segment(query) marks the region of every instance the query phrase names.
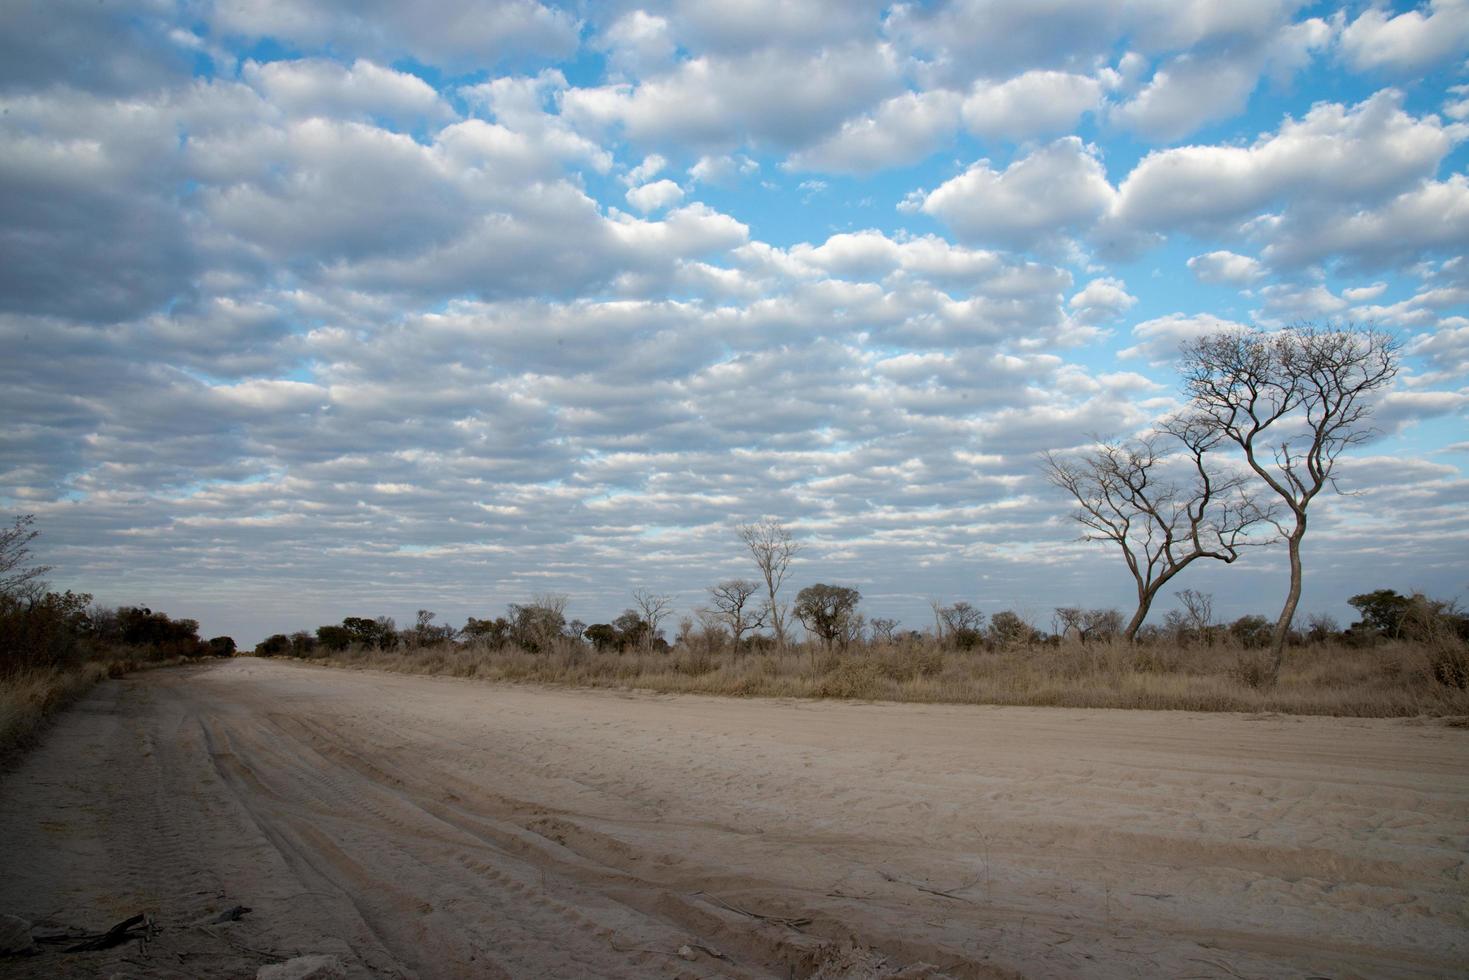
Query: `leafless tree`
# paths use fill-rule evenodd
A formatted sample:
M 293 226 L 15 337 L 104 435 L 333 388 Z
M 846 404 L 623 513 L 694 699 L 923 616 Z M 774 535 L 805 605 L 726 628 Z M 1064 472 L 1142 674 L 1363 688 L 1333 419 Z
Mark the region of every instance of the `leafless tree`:
M 1284 504 L 1289 516 L 1274 523 L 1289 545 L 1290 583 L 1285 603 L 1274 629 L 1268 683 L 1273 684 L 1278 677 L 1285 642 L 1302 592 L 1301 542 L 1306 532 L 1308 506 L 1327 485 L 1339 492 L 1332 473 L 1342 452 L 1370 438 L 1371 394 L 1389 384 L 1397 373 L 1400 343 L 1389 334 L 1368 327 L 1296 325 L 1280 332 L 1226 331 L 1206 335 L 1183 346 L 1181 368 L 1197 419 L 1215 433 L 1240 447 L 1250 468 Z
M 894 642 L 895 634 L 899 624 L 898 620 L 890 618 L 874 617 L 869 622 L 869 626 L 873 643 L 890 644 Z
M 1063 636 L 1069 631 L 1074 630 L 1077 637 L 1083 644 L 1092 639 L 1105 639 L 1115 636 L 1122 628 L 1121 614 L 1116 609 L 1087 609 L 1076 607 L 1057 607 L 1054 612 L 1053 627 L 1056 633 Z
M 633 599 L 642 619 L 648 626 L 648 637 L 649 641 L 658 636 L 660 624 L 671 614 L 674 597 L 664 594 L 657 594 L 646 588 L 639 588 L 633 592 Z
M 777 598 L 791 562 L 799 552 L 800 546 L 786 526 L 774 518 L 765 518 L 758 522 L 739 526 L 738 533 L 757 564 L 766 587 L 770 624 L 775 632 L 778 649 L 784 650 L 787 644 L 786 627 L 787 608 Z
M 1251 528 L 1270 517 L 1248 492 L 1246 475 L 1219 475 L 1205 461 L 1223 437 L 1191 417 L 1166 421 L 1157 431 L 1130 442 L 1099 442 L 1095 449 L 1068 457 L 1047 451 L 1043 466 L 1049 482 L 1070 494 L 1079 506 L 1072 517 L 1086 529 L 1083 540 L 1116 542 L 1136 585 L 1137 606 L 1122 635 L 1132 643 L 1160 590 L 1192 563 L 1203 558 L 1232 564 L 1249 541 Z M 1173 469 L 1182 469 L 1183 479 L 1170 479 Z
M 769 606 L 754 599 L 761 587 L 760 583 L 743 579 L 731 579 L 720 583 L 708 589 L 717 619 L 732 635 L 737 650 L 746 633 L 764 626 Z
M 29 586 L 34 586 L 41 577 L 51 570 L 49 566 L 33 565 L 30 544 L 41 532 L 32 529 L 34 515 L 17 515 L 9 528 L 0 528 L 0 597 L 15 596 L 25 592 Z
M 1211 593 L 1205 593 L 1190 589 L 1185 589 L 1175 593 L 1175 596 L 1183 607 L 1185 627 L 1200 636 L 1213 624 L 1213 597 Z

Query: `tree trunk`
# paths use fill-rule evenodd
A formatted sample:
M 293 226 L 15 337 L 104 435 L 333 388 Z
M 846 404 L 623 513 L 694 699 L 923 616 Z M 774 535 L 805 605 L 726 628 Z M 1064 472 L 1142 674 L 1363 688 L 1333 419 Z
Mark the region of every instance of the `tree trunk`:
M 772 623 L 776 635 L 777 651 L 784 652 L 787 648 L 785 630 L 784 617 L 780 608 L 775 599 L 775 592 L 773 587 L 770 591 L 770 603 Z
M 1268 682 L 1273 687 L 1277 682 L 1283 659 L 1284 646 L 1299 602 L 1302 589 L 1302 564 L 1300 554 L 1300 545 L 1306 529 L 1306 518 L 1304 513 L 1300 513 L 1294 530 L 1287 540 L 1290 565 L 1290 584 L 1286 602 L 1275 627 L 1272 640 L 1271 667 Z
M 1133 644 L 1137 633 L 1148 615 L 1153 597 L 1151 594 L 1140 594 L 1137 608 L 1124 632 L 1125 641 L 1129 644 Z

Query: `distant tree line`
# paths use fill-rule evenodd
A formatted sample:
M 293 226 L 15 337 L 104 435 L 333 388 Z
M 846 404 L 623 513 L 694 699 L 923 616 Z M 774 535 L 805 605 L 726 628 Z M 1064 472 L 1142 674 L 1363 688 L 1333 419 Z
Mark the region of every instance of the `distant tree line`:
M 175 619 L 146 607 L 104 607 L 94 604 L 90 594 L 52 591 L 42 577 L 51 569 L 33 562 L 31 545 L 37 536 L 32 515 L 22 515 L 0 530 L 0 679 L 32 671 L 69 669 L 91 660 L 125 660 L 148 661 L 234 655 L 236 643 L 226 635 L 202 641 L 197 620 Z

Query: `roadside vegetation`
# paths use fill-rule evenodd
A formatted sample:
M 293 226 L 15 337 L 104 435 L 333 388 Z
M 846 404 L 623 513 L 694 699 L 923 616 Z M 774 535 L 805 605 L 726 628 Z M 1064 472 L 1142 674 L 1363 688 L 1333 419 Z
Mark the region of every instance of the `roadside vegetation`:
M 51 591 L 42 578 L 49 569 L 32 563 L 30 545 L 37 535 L 29 516 L 21 516 L 0 531 L 0 757 L 33 738 L 47 717 L 88 691 L 98 680 L 146 667 L 181 663 L 212 656 L 228 656 L 234 653 L 234 641 L 228 637 L 200 640 L 197 621 L 172 618 L 147 608 L 105 608 L 93 604 L 90 594 Z
M 1469 715 L 1469 619 L 1453 604 L 1382 589 L 1352 598 L 1363 618 L 1344 631 L 1322 615 L 1291 635 L 1274 680 L 1273 623 L 1264 616 L 1243 616 L 1226 625 L 1212 621 L 1207 594 L 1180 594 L 1184 608 L 1127 642 L 1122 614 L 1112 609 L 1057 608 L 1047 632 L 1011 610 L 987 616 L 965 602 L 935 607 L 935 623 L 923 631 L 904 631 L 888 620 L 863 618 L 857 589 L 816 584 L 800 591 L 792 610 L 813 638 L 781 647 L 773 636 L 758 633 L 740 640 L 714 606 L 682 621 L 671 643 L 633 608 L 606 625 L 565 619 L 565 596 L 541 596 L 492 620 L 471 618 L 462 630 L 439 625 L 431 612 L 421 611 L 414 626 L 399 631 L 391 619 L 347 618 L 342 624 L 270 637 L 256 648 L 256 655 L 290 657 L 317 664 L 489 680 L 735 696 L 862 699 L 914 702 L 1261 712 L 1381 717 Z M 710 596 L 742 592 L 722 582 Z

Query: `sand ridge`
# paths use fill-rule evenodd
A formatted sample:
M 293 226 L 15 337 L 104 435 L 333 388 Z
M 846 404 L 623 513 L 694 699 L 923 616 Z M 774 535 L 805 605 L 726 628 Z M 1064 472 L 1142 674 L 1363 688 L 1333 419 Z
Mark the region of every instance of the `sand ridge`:
M 244 659 L 108 682 L 61 718 L 44 743 L 0 779 L 0 840 L 6 841 L 0 911 L 99 928 L 148 908 L 163 928 L 149 948 L 6 962 L 16 976 L 96 975 L 106 967 L 176 977 L 247 976 L 271 954 L 334 952 L 359 976 L 729 976 L 1446 976 L 1469 964 L 1469 733 L 1435 723 L 1157 712 L 745 700 L 515 687 Z M 254 910 L 238 923 L 207 924 L 217 911 L 240 903 Z

